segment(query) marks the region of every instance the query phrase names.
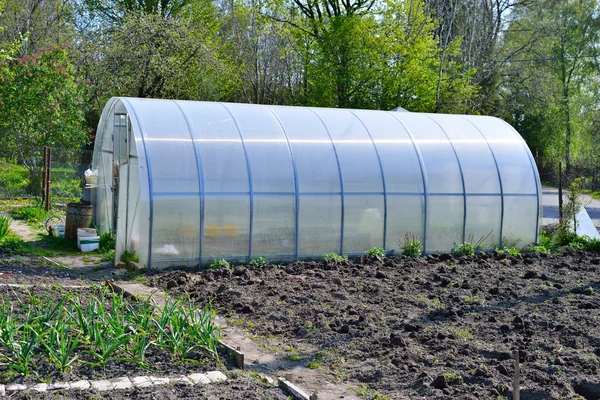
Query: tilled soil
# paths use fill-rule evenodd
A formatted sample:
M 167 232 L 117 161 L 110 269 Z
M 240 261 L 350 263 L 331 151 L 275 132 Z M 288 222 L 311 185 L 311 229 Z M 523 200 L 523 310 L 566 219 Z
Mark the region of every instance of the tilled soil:
M 441 254 L 415 260 L 395 256 L 384 260 L 362 258 L 352 262 L 328 263 L 302 262 L 284 266 L 269 265 L 256 269 L 237 267 L 232 271 L 223 270 L 189 273 L 178 271 L 152 277 L 151 283 L 175 295 L 187 293 L 200 305 L 212 304 L 232 321 L 237 321 L 258 338 L 274 338 L 293 348 L 317 347 L 318 352 L 301 355 L 309 366 L 355 386 L 358 394 L 373 398 L 377 396 L 442 399 L 512 398 L 513 350 L 520 350 L 521 375 L 521 399 L 540 399 L 599 398 L 600 350 L 600 261 L 598 254 L 571 250 L 560 256 L 529 254 L 514 256 L 494 253 L 470 257 Z

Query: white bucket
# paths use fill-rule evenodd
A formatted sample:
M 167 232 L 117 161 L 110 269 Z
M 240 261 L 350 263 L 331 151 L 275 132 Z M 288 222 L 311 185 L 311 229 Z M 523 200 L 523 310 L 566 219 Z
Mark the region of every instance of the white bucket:
M 98 236 L 86 236 L 80 238 L 80 248 L 82 252 L 87 252 L 95 250 L 99 248 L 99 243 L 100 237 Z
M 81 241 L 85 239 L 83 238 L 96 237 L 97 233 L 95 229 L 91 228 L 78 228 L 77 231 L 77 243 L 78 249 L 81 249 Z
M 55 225 L 51 225 L 52 233 L 53 236 L 55 237 L 59 237 L 64 238 L 65 230 L 65 225 L 63 224 L 53 224 Z

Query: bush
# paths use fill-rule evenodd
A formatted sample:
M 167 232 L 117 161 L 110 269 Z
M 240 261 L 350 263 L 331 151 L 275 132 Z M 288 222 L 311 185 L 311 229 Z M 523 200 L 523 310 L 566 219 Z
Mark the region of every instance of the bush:
M 345 255 L 338 255 L 337 253 L 333 252 L 331 253 L 325 254 L 323 257 L 323 261 L 327 263 L 334 262 L 338 262 L 347 261 L 348 257 Z
M 502 248 L 497 248 L 495 249 L 497 253 L 502 254 L 507 254 L 513 256 L 519 255 L 521 253 L 520 250 L 515 247 L 506 247 L 506 246 Z
M 216 259 L 210 264 L 209 269 L 230 269 L 231 267 L 230 263 L 227 260 L 223 259 Z
M 105 253 L 115 249 L 116 243 L 116 236 L 110 233 L 105 233 L 100 236 L 99 245 L 99 249 L 101 253 Z
M 261 256 L 261 257 L 253 259 L 251 259 L 250 264 L 250 266 L 254 268 L 258 268 L 263 266 L 267 264 L 268 262 L 266 258 Z
M 415 236 L 408 233 L 405 236 L 404 241 L 398 240 L 398 244 L 402 252 L 402 255 L 413 258 L 418 258 L 422 256 L 424 248 L 420 241 Z
M 470 242 L 466 242 L 453 248 L 452 253 L 456 255 L 463 256 L 473 256 L 475 253 L 475 246 Z
M 21 207 L 16 207 L 12 209 L 10 213 L 13 218 L 20 220 L 24 220 L 30 223 L 40 223 L 44 221 L 48 218 L 49 214 L 44 208 L 35 206 L 25 206 Z
M 366 251 L 366 256 L 371 257 L 379 258 L 381 259 L 385 258 L 385 250 L 382 248 L 378 247 L 374 247 Z
M 9 216 L 2 214 L 4 215 L 0 215 L 0 240 L 2 239 L 9 233 L 10 229 L 11 220 Z

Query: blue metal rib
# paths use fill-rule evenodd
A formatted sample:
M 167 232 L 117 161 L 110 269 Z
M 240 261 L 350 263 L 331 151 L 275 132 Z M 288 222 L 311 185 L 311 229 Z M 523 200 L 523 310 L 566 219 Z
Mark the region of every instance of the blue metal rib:
M 441 130 L 449 141 L 458 164 L 460 176 L 461 176 L 461 180 L 463 192 L 463 222 L 462 243 L 465 243 L 466 239 L 466 231 L 467 209 L 467 205 L 466 188 L 464 174 L 459 156 L 458 155 L 455 147 L 452 141 L 446 132 L 440 124 L 434 119 L 428 115 L 426 116 L 431 119 Z
M 311 108 L 306 108 L 314 113 L 321 122 L 331 141 L 333 149 L 335 155 L 338 168 L 340 182 L 341 200 L 341 230 L 340 255 L 343 254 L 344 237 L 345 215 L 345 209 L 344 188 L 343 175 L 336 146 L 334 141 L 326 125 L 320 116 Z
M 244 153 L 246 161 L 248 177 L 249 185 L 249 196 L 250 206 L 249 215 L 250 219 L 249 224 L 249 240 L 248 261 L 250 261 L 252 254 L 252 244 L 254 216 L 254 194 L 253 185 L 252 172 L 247 150 L 244 139 L 238 124 L 236 120 L 231 112 L 227 106 L 223 103 L 218 103 L 223 106 L 231 117 L 235 125 L 239 135 Z
M 422 155 L 419 148 L 416 144 L 413 136 L 411 132 L 405 124 L 397 117 L 396 112 L 387 112 L 391 115 L 401 124 L 407 133 L 412 142 L 413 146 L 419 162 L 423 184 L 424 207 L 423 224 L 423 254 L 426 254 L 427 250 L 427 226 L 429 218 L 428 213 L 428 183 L 425 166 Z
M 499 184 L 501 200 L 501 210 L 499 240 L 499 248 L 503 248 L 503 238 L 504 212 L 505 205 L 503 187 L 499 166 L 494 152 L 490 144 L 487 140 L 482 131 L 469 119 L 463 116 L 464 119 L 474 126 L 481 135 L 486 142 L 487 146 L 491 153 L 496 168 Z
M 352 110 L 348 110 L 364 127 L 372 142 L 378 161 L 380 169 L 382 184 L 384 204 L 384 215 L 383 238 L 383 249 L 385 250 L 387 247 L 386 238 L 387 240 L 387 219 L 388 212 L 387 199 L 387 189 L 385 177 L 384 170 L 381 159 L 378 149 L 370 132 L 366 126 L 363 122 Z
M 194 135 L 191 122 L 189 120 L 186 114 L 177 101 L 173 100 L 173 101 L 177 106 L 185 120 L 187 125 L 189 134 L 192 141 L 192 146 L 194 151 L 197 167 L 197 174 L 199 194 L 199 201 L 200 213 L 199 217 L 200 221 L 199 232 L 199 254 L 198 259 L 200 268 L 202 261 L 203 241 L 204 229 L 204 182 L 203 169 L 198 145 L 194 139 Z
M 292 148 L 287 134 L 281 121 L 275 112 L 269 107 L 269 110 L 277 120 L 282 132 L 286 139 L 288 149 L 292 165 L 293 170 L 294 182 L 295 206 L 295 260 L 298 261 L 299 259 L 299 185 L 297 167 Z

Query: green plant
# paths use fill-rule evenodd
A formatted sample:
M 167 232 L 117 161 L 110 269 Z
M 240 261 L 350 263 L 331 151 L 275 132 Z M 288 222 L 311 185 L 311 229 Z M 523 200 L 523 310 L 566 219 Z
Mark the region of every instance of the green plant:
M 9 236 L 4 238 L 1 243 L 2 245 L 0 249 L 3 252 L 13 254 L 29 254 L 32 250 L 31 246 L 18 237 Z
M 330 252 L 332 253 L 325 254 L 323 257 L 323 261 L 327 263 L 332 263 L 346 261 L 349 259 L 346 255 L 339 255 L 334 252 Z
M 456 246 L 452 249 L 452 253 L 456 255 L 463 256 L 471 256 L 475 254 L 475 246 L 470 242 L 466 242 Z
M 254 259 L 252 259 L 250 261 L 250 266 L 254 268 L 259 268 L 263 266 L 268 264 L 268 262 L 266 258 L 262 256 Z
M 101 253 L 105 253 L 110 252 L 110 251 L 115 249 L 116 243 L 116 236 L 111 233 L 108 232 L 101 235 L 99 241 L 99 250 Z
M 82 196 L 81 179 L 65 179 L 61 180 L 53 179 L 51 187 L 51 199 L 54 201 L 58 201 L 62 200 L 68 202 L 77 202 Z
M 40 223 L 46 220 L 50 214 L 42 207 L 34 206 L 23 206 L 13 208 L 10 213 L 13 218 L 19 220 L 24 220 L 30 223 Z
M 451 384 L 459 383 L 462 381 L 462 377 L 456 373 L 452 372 L 453 373 L 445 373 L 444 372 L 443 377 L 446 382 L 446 383 Z
M 71 335 L 66 324 L 60 323 L 56 323 L 42 342 L 43 347 L 45 348 L 48 355 L 49 360 L 55 364 L 59 371 L 63 373 L 71 369 L 73 364 L 79 357 L 76 353 L 77 346 L 79 345 L 80 339 Z
M 230 269 L 231 267 L 230 263 L 227 260 L 223 259 L 216 259 L 210 264 L 209 269 Z
M 507 254 L 512 256 L 516 256 L 520 254 L 521 253 L 520 250 L 515 247 L 504 247 L 500 249 L 501 248 L 496 247 L 495 251 L 500 254 Z
M 110 250 L 102 254 L 101 259 L 101 261 L 109 261 L 113 262 L 115 258 L 115 250 Z
M 465 340 L 471 340 L 473 337 L 473 333 L 472 329 L 468 328 L 463 329 L 459 328 L 450 328 L 450 331 L 458 338 Z
M 0 215 L 0 240 L 2 239 L 9 233 L 10 229 L 11 219 L 8 215 L 4 214 Z
M 127 264 L 131 262 L 139 262 L 139 257 L 135 251 L 131 251 L 125 250 L 121 256 L 121 261 Z
M 402 252 L 402 255 L 413 258 L 418 258 L 422 256 L 424 250 L 423 246 L 416 236 L 409 233 L 407 233 L 403 241 L 398 239 L 398 244 Z
M 383 248 L 379 247 L 373 247 L 375 248 L 371 248 L 366 251 L 366 256 L 369 257 L 373 257 L 381 259 L 385 258 L 385 251 Z

